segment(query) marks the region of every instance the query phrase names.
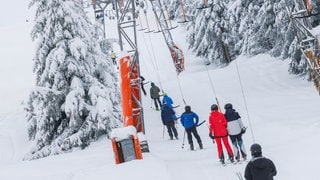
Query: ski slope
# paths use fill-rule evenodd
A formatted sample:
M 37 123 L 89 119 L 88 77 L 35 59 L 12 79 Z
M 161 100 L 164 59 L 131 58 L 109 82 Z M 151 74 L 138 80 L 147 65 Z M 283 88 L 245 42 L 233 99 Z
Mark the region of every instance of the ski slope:
M 204 60 L 197 58 L 187 49 L 183 28 L 180 26 L 171 32 L 175 41 L 185 54 L 186 70 L 177 77 L 169 52 L 161 34 L 138 32 L 138 45 L 139 49 L 142 75 L 149 81 L 154 82 L 174 100 L 175 104 L 181 104 L 176 110 L 179 116 L 183 111 L 184 101 L 198 114 L 201 120 L 207 120 L 212 105 L 217 97 L 222 106 L 226 103 L 232 103 L 241 116 L 244 124 L 249 127 L 244 137 L 244 142 L 248 152 L 250 145 L 254 142 L 260 143 L 263 150 L 263 155 L 273 160 L 279 173 L 274 179 L 291 180 L 319 180 L 317 171 L 320 158 L 316 153 L 320 146 L 317 142 L 320 137 L 319 109 L 320 105 L 319 96 L 311 83 L 306 81 L 303 77 L 287 75 L 289 60 L 282 61 L 264 54 L 253 57 L 242 56 L 225 68 L 219 68 L 204 65 Z M 163 126 L 160 119 L 160 112 L 153 110 L 149 94 L 150 83 L 145 85 L 148 95 L 143 97 L 143 102 L 147 140 L 150 148 L 150 153 L 143 153 L 143 160 L 135 160 L 117 165 L 115 164 L 110 140 L 103 137 L 84 150 L 76 150 L 72 152 L 32 161 L 21 161 L 22 157 L 28 150 L 32 142 L 27 141 L 26 122 L 21 104 L 34 86 L 34 77 L 32 73 L 32 60 L 35 46 L 30 39 L 30 31 L 33 23 L 22 21 L 15 23 L 0 26 L 0 45 L 1 53 L 0 80 L 1 84 L 0 93 L 0 180 L 19 180 L 23 179 L 42 180 L 103 180 L 107 179 L 118 180 L 192 180 L 196 179 L 207 180 L 217 179 L 230 180 L 237 179 L 236 172 L 243 173 L 246 163 L 234 165 L 230 164 L 225 167 L 221 166 L 218 160 L 216 147 L 208 136 L 208 126 L 204 124 L 197 128 L 204 145 L 204 150 L 190 151 L 186 140 L 182 149 L 184 128 L 178 123 L 179 140 L 169 140 L 166 130 L 163 137 Z

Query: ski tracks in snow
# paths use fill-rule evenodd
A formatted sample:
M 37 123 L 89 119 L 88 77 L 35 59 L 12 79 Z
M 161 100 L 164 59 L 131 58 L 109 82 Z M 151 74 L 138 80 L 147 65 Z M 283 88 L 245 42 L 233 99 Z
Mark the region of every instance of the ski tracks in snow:
M 158 150 L 154 150 L 150 152 L 153 158 L 163 161 L 163 166 L 165 166 L 167 175 L 170 179 L 174 180 L 178 179 L 189 180 L 199 179 L 204 180 L 211 180 L 216 178 L 214 177 L 225 177 L 225 180 L 234 180 L 236 177 L 236 172 L 243 172 L 245 167 L 246 163 L 238 164 L 227 164 L 227 166 L 222 166 L 218 160 L 216 154 L 215 147 L 206 147 L 202 150 L 191 151 L 187 148 L 183 149 L 175 148 L 177 149 L 170 149 L 176 141 L 168 141 L 168 145 L 165 144 L 167 151 L 169 147 L 171 152 L 160 152 L 164 149 Z

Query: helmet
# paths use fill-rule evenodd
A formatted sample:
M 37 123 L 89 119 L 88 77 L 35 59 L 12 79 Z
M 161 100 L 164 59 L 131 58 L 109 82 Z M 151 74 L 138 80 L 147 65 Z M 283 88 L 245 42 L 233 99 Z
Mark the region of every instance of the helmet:
M 191 111 L 191 107 L 188 105 L 185 106 L 185 111 L 190 112 Z
M 225 104 L 224 108 L 227 109 L 232 109 L 233 107 L 231 103 L 226 103 L 228 104 Z
M 213 111 L 214 110 L 218 110 L 218 106 L 216 104 L 212 104 L 214 105 L 211 105 L 211 110 Z
M 253 146 L 252 144 L 250 148 L 251 154 L 253 157 L 261 156 L 262 154 L 262 149 L 260 145 L 258 144 L 253 144 Z

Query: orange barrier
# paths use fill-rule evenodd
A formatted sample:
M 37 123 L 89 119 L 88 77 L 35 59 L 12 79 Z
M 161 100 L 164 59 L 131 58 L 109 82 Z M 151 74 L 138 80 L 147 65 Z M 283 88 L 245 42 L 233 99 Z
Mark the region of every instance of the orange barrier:
M 142 154 L 142 152 L 140 146 L 139 139 L 137 137 L 133 137 L 134 141 L 134 150 L 135 148 L 136 159 L 143 159 Z
M 116 164 L 120 164 L 121 163 L 119 153 L 120 155 L 119 149 L 117 147 L 117 143 L 115 139 L 116 138 L 112 138 L 111 142 L 112 140 L 112 147 L 115 157 L 114 155 L 115 161 Z

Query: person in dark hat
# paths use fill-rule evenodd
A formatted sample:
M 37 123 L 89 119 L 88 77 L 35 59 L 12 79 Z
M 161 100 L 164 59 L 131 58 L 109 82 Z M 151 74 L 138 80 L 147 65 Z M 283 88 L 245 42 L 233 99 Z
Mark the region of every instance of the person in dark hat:
M 245 168 L 245 172 L 244 175 L 246 180 L 273 180 L 273 178 L 277 173 L 276 167 L 275 166 L 273 162 L 269 159 L 262 156 L 262 149 L 260 145 L 258 144 L 253 144 L 250 149 L 252 157 L 252 158 Z
M 246 129 L 243 124 L 240 116 L 238 112 L 234 109 L 232 104 L 230 103 L 228 103 L 224 105 L 225 111 L 224 115 L 227 121 L 227 126 L 228 134 L 231 140 L 234 154 L 235 156 L 236 161 L 240 162 L 240 155 L 241 155 L 243 160 L 246 160 L 247 154 L 244 145 L 242 137 L 242 134 L 244 134 L 246 130 Z
M 209 118 L 209 134 L 210 138 L 214 139 L 216 142 L 218 152 L 218 156 L 222 164 L 225 165 L 225 159 L 223 151 L 223 144 L 227 151 L 229 158 L 229 159 L 233 164 L 234 160 L 234 155 L 231 147 L 229 143 L 227 125 L 227 121 L 223 113 L 219 112 L 218 109 L 219 109 L 217 105 L 213 104 L 212 106 L 211 104 L 211 110 Z
M 159 87 L 158 87 L 152 82 L 151 81 L 150 95 L 153 100 L 154 100 L 154 105 L 155 103 L 156 110 L 159 110 L 159 105 L 161 109 L 162 105 L 160 99 L 160 91 Z
M 180 118 L 181 123 L 184 127 L 187 134 L 188 142 L 190 146 L 190 150 L 194 150 L 194 146 L 192 138 L 192 134 L 193 134 L 197 141 L 200 149 L 203 149 L 203 147 L 201 139 L 196 129 L 199 122 L 199 116 L 195 113 L 191 111 L 191 107 L 188 105 L 186 106 L 185 107 L 185 113 L 184 111 Z
M 177 140 L 178 138 L 178 133 L 176 128 L 175 125 L 176 118 L 173 117 L 175 117 L 175 113 L 172 108 L 169 107 L 167 103 L 164 103 L 162 108 L 161 111 L 161 117 L 163 125 L 165 125 L 167 128 L 170 139 L 173 140 L 173 135 Z

